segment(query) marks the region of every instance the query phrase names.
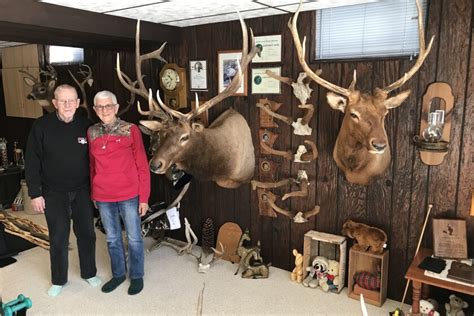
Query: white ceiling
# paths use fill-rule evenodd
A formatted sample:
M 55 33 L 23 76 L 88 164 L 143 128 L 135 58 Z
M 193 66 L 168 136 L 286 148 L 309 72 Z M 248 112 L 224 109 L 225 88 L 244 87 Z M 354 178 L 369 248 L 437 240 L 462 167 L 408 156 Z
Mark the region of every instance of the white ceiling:
M 130 18 L 173 26 L 182 27 L 228 21 L 237 20 L 236 10 L 240 10 L 243 19 L 283 14 L 296 11 L 300 0 L 181 0 L 163 0 L 159 1 L 147 0 L 104 0 L 100 1 L 94 0 L 40 0 L 42 2 L 84 10 Z M 376 2 L 376 0 L 304 0 L 302 11 L 314 10 L 331 7 L 350 5 L 371 2 Z

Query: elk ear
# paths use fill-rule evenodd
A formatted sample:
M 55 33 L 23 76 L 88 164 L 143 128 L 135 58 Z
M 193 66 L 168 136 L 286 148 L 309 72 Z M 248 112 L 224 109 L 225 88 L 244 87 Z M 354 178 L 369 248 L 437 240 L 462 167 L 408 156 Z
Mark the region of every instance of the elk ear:
M 56 80 L 51 80 L 48 84 L 48 88 L 49 90 L 53 90 L 55 88 L 56 84 Z
M 163 124 L 157 121 L 153 120 L 140 120 L 139 123 L 149 130 L 152 131 L 156 131 L 162 128 L 163 126 Z M 150 134 L 145 133 L 145 134 L 150 135 Z M 142 131 L 144 130 L 142 129 L 141 129 Z
M 192 124 L 192 129 L 197 132 L 199 133 L 203 131 L 205 128 L 203 124 L 199 123 L 195 123 L 197 122 L 193 123 Z
M 142 133 L 146 135 L 151 136 L 151 134 L 154 132 L 152 131 L 146 127 L 142 125 L 140 125 L 138 126 Z
M 346 105 L 347 105 L 347 99 L 344 97 L 331 92 L 328 92 L 326 95 L 328 103 L 333 109 L 338 110 L 344 113 Z
M 384 101 L 384 104 L 388 110 L 389 109 L 395 108 L 401 105 L 401 103 L 403 103 L 409 95 L 411 91 L 412 90 L 406 90 L 393 97 L 389 98 Z
M 25 84 L 27 84 L 29 86 L 33 86 L 35 83 L 35 81 L 30 78 L 26 77 L 23 78 Z

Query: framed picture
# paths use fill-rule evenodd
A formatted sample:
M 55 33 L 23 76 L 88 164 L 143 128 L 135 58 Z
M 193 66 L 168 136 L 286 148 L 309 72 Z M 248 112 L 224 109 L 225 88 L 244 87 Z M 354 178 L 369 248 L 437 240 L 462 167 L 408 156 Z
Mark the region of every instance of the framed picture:
M 457 259 L 466 259 L 468 254 L 467 249 L 466 226 L 466 221 L 459 219 L 433 219 L 433 254 L 437 257 Z
M 262 63 L 277 62 L 281 62 L 282 40 L 282 35 L 270 35 L 266 36 L 255 36 L 255 43 L 258 49 L 257 53 L 252 60 L 253 63 Z
M 199 90 L 202 91 L 207 91 L 207 61 L 205 60 L 197 60 L 195 61 L 190 61 L 190 90 L 193 91 Z
M 270 70 L 280 76 L 281 74 L 281 67 L 274 67 L 270 68 L 253 68 L 252 71 L 251 82 L 252 90 L 252 94 L 281 94 L 280 85 L 280 81 L 270 77 L 266 74 L 266 70 Z
M 222 92 L 230 83 L 237 73 L 238 71 L 238 65 L 240 61 L 242 56 L 242 52 L 237 50 L 233 51 L 222 51 L 218 52 L 218 93 Z M 247 96 L 247 74 L 246 70 L 243 74 L 243 79 L 241 85 L 237 91 L 237 92 L 232 95 L 241 96 Z

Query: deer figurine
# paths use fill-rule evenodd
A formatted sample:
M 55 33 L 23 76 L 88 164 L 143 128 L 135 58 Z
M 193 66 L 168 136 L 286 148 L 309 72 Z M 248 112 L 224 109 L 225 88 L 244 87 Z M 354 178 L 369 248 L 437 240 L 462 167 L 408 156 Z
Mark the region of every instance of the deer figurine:
M 422 14 L 419 1 L 415 0 L 418 12 L 418 25 L 420 49 L 418 57 L 412 68 L 399 79 L 391 84 L 381 89 L 377 87 L 372 94 L 362 92 L 355 89 L 356 81 L 356 72 L 354 71 L 352 82 L 347 90 L 323 79 L 309 67 L 305 59 L 305 37 L 302 44 L 297 29 L 297 20 L 302 5 L 301 1 L 298 9 L 288 23 L 296 49 L 299 63 L 309 78 L 330 91 L 326 95 L 328 103 L 333 109 L 341 111 L 345 115 L 334 147 L 333 156 L 337 166 L 343 171 L 347 180 L 352 183 L 366 185 L 370 184 L 374 179 L 382 175 L 390 165 L 391 154 L 384 123 L 385 118 L 390 109 L 400 106 L 410 94 L 410 90 L 403 91 L 393 97 L 389 97 L 390 92 L 401 87 L 405 83 L 419 70 L 430 51 L 434 40 L 434 35 L 431 39 L 427 47 L 425 47 L 425 38 L 423 28 Z

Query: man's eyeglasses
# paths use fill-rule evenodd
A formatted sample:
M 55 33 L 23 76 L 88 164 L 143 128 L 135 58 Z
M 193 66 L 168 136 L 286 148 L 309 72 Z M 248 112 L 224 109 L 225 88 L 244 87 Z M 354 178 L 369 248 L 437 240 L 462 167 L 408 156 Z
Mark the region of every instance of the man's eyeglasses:
M 78 99 L 70 99 L 68 100 L 57 100 L 57 102 L 59 105 L 63 105 L 63 106 L 67 104 L 73 105 L 76 104 L 77 100 Z
M 98 111 L 110 110 L 113 109 L 115 106 L 115 104 L 108 104 L 103 106 L 97 105 L 95 105 L 94 108 L 97 112 Z

